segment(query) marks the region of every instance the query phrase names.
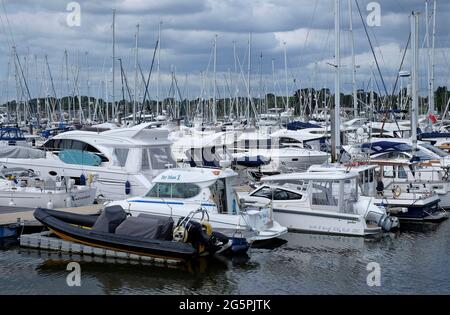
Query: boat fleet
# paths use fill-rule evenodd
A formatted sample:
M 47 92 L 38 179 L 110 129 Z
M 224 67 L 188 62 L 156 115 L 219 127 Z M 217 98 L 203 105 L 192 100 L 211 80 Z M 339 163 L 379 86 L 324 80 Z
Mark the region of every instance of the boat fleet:
M 0 152 L 0 202 L 2 206 L 36 208 L 34 217 L 59 237 L 84 244 L 145 255 L 183 260 L 203 255 L 230 251 L 236 253 L 246 252 L 252 243 L 269 242 L 289 232 L 320 233 L 359 237 L 371 237 L 398 230 L 405 224 L 438 224 L 447 219 L 450 206 L 450 156 L 447 151 L 449 134 L 442 130 L 442 123 L 428 117 L 418 118 L 417 60 L 413 57 L 412 86 L 409 120 L 393 111 L 348 116 L 340 110 L 340 93 L 335 93 L 334 113 L 316 108 L 314 113 L 297 115 L 287 100 L 286 109 L 270 108 L 251 123 L 248 116 L 218 116 L 216 111 L 208 118 L 203 110 L 196 118 L 171 114 L 142 116 L 148 122 L 136 123 L 135 116 L 103 123 L 68 127 L 68 121 L 57 127 L 44 130 L 41 137 L 31 133 L 25 138 L 23 131 L 9 127 L 2 128 Z M 54 209 L 87 205 L 95 202 L 104 204 L 97 215 L 79 215 Z M 418 52 L 417 34 L 412 24 L 412 51 Z M 336 87 L 339 92 L 339 67 L 336 65 Z M 418 17 L 412 14 L 412 22 Z

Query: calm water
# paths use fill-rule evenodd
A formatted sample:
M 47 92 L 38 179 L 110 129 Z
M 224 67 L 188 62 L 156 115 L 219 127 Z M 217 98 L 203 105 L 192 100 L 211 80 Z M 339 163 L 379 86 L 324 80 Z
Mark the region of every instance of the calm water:
M 79 257 L 62 256 L 53 252 L 24 249 L 10 244 L 0 243 L 3 248 L 0 252 L 0 294 L 185 294 L 331 294 L 411 293 L 434 294 L 450 294 L 450 220 L 438 225 L 428 225 L 409 228 L 395 234 L 386 235 L 376 240 L 366 240 L 356 238 L 290 233 L 276 244 L 262 248 L 250 248 L 249 258 L 227 259 L 220 261 L 200 261 L 196 265 L 174 269 L 163 267 L 107 261 L 99 258 L 97 262 L 84 260 Z M 82 282 L 81 287 L 67 287 L 66 282 L 66 266 L 69 261 L 81 262 Z M 365 268 L 369 262 L 378 262 L 381 267 L 381 287 L 369 287 L 366 283 L 368 272 Z

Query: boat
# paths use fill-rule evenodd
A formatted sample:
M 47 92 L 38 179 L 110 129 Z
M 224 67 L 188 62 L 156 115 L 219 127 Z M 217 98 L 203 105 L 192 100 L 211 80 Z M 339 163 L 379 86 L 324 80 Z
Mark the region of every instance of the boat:
M 96 178 L 90 178 L 91 182 L 84 185 L 75 185 L 74 180 L 67 177 L 54 179 L 48 178 L 44 179 L 31 170 L 23 168 L 16 167 L 14 168 L 6 168 L 0 169 L 0 206 L 27 208 L 43 207 L 52 208 L 77 207 L 93 204 L 96 196 L 96 188 L 92 186 Z
M 448 214 L 440 205 L 440 199 L 435 187 L 436 183 L 423 179 L 418 182 L 412 179 L 408 180 L 408 172 L 411 172 L 410 176 L 414 175 L 420 178 L 418 167 L 416 172 L 412 165 L 399 163 L 398 161 L 389 161 L 371 160 L 370 162 L 366 162 L 342 164 L 328 164 L 311 166 L 308 171 L 312 173 L 326 172 L 339 172 L 343 173 L 352 172 L 359 174 L 358 182 L 361 193 L 365 196 L 372 197 L 375 205 L 386 207 L 391 216 L 396 216 L 400 221 L 419 222 L 440 222 L 448 218 Z M 424 172 L 424 175 L 431 174 L 428 172 Z M 408 165 L 408 169 L 403 166 Z
M 149 214 L 167 216 L 178 218 L 186 216 L 187 214 L 200 208 L 204 209 L 209 217 L 209 221 L 214 229 L 230 236 L 237 232 L 247 234 L 246 238 L 249 242 L 265 240 L 276 238 L 286 233 L 287 229 L 272 218 L 271 208 L 250 206 L 241 203 L 237 196 L 237 187 L 232 187 L 239 174 L 228 168 L 221 169 L 207 168 L 188 168 L 176 168 L 165 171 L 156 177 L 147 193 L 139 197 L 134 197 L 119 201 L 108 202 L 108 206 L 116 205 L 121 207 L 134 216 L 141 214 Z
M 97 189 L 97 197 L 112 200 L 122 199 L 134 195 L 139 196 L 147 191 L 152 179 L 167 168 L 176 166 L 170 150 L 171 143 L 168 139 L 168 130 L 153 127 L 151 122 L 128 128 L 119 128 L 106 131 L 100 133 L 91 131 L 69 131 L 59 134 L 45 142 L 42 149 L 45 153 L 45 157 L 29 158 L 21 158 L 1 156 L 0 164 L 9 167 L 21 167 L 25 165 L 36 173 L 40 173 L 43 178 L 69 177 L 75 180 L 76 185 L 80 183 L 82 177 L 87 178 L 92 175 L 98 176 L 94 185 Z
M 130 217 L 121 207 L 105 207 L 99 215 L 83 215 L 42 208 L 37 208 L 34 212 L 34 217 L 56 235 L 62 239 L 91 246 L 124 252 L 137 255 L 182 261 L 188 261 L 197 257 L 218 253 L 230 247 L 230 239 L 211 230 L 209 223 L 205 222 L 200 223 L 192 219 L 192 216 L 187 216 L 175 224 L 172 218 L 155 216 L 142 215 L 138 217 Z
M 384 207 L 375 205 L 373 197 L 367 197 L 359 194 L 357 180 L 359 174 L 352 172 L 348 173 L 332 172 L 311 173 L 303 172 L 269 176 L 261 178 L 262 184 L 248 195 L 244 193 L 239 196 L 246 202 L 263 205 L 269 205 L 273 208 L 274 218 L 282 225 L 293 231 L 358 236 L 367 236 L 379 234 L 384 230 L 389 231 L 398 227 L 398 220 L 389 216 Z

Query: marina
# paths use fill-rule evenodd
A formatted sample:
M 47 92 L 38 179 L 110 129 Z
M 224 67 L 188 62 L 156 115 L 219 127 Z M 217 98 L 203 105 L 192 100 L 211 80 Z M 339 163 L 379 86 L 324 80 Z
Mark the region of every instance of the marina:
M 178 295 L 395 294 L 450 294 L 450 134 L 448 76 L 445 15 L 450 5 L 434 0 L 400 1 L 398 8 L 362 0 L 312 1 L 316 4 L 300 12 L 293 4 L 280 1 L 241 4 L 255 20 L 249 21 L 236 14 L 242 29 L 220 24 L 222 7 L 237 14 L 237 4 L 200 0 L 207 10 L 184 2 L 182 8 L 194 8 L 193 14 L 148 4 L 117 1 L 116 7 L 100 9 L 78 1 L 68 4 L 68 19 L 63 23 L 60 16 L 48 20 L 50 27 L 58 20 L 58 25 L 81 51 L 65 48 L 66 38 L 42 56 L 43 44 L 32 41 L 25 51 L 20 15 L 30 7 L 1 0 L 0 17 L 5 44 L 0 63 L 8 64 L 0 95 L 0 294 L 174 294 Z M 198 29 L 196 11 L 214 19 L 217 26 Z M 42 15 L 54 16 L 54 11 L 39 0 L 30 1 Z M 383 10 L 396 17 L 379 25 Z M 276 20 L 259 25 L 258 20 L 273 14 Z M 79 14 L 86 14 L 89 23 L 81 24 Z M 395 29 L 389 37 L 382 30 Z

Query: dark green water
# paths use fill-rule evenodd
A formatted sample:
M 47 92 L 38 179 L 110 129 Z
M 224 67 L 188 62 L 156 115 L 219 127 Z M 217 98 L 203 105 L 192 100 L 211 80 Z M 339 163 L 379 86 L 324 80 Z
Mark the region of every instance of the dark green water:
M 0 250 L 0 294 L 303 294 L 370 294 L 395 293 L 450 294 L 450 220 L 438 225 L 429 225 L 413 227 L 394 234 L 385 235 L 380 239 L 372 240 L 344 237 L 290 233 L 271 248 L 250 248 L 249 258 L 202 261 L 193 266 L 173 269 L 174 268 L 117 262 L 98 258 L 97 262 L 77 256 L 60 255 L 55 252 L 24 249 L 10 244 L 0 244 L 4 249 Z M 81 266 L 81 287 L 69 287 L 66 283 L 66 278 L 69 273 L 66 268 L 69 261 L 78 261 Z M 379 263 L 381 270 L 381 286 L 368 287 L 366 280 L 369 273 L 366 268 L 370 262 Z

